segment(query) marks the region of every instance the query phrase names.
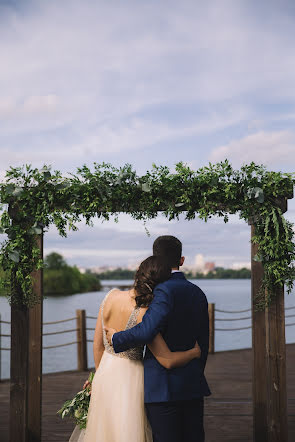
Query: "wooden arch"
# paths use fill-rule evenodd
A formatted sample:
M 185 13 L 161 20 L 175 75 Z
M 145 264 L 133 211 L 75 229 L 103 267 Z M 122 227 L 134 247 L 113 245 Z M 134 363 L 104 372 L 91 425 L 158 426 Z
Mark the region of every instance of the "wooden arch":
M 252 371 L 254 431 L 253 438 L 254 442 L 287 442 L 287 410 L 286 377 L 285 324 L 284 299 L 284 289 L 279 289 L 270 306 L 264 311 L 256 311 L 254 294 L 260 289 L 263 276 L 263 264 L 253 259 L 257 252 L 258 245 L 251 243 L 251 258 L 252 280 L 251 284 L 252 300 L 252 342 L 253 358 Z M 41 270 L 34 272 L 34 289 L 42 301 L 32 308 L 11 304 L 11 360 L 10 405 L 10 442 L 41 442 L 42 388 L 42 322 L 43 275 Z M 293 194 L 279 200 L 278 204 L 284 213 L 287 209 L 287 199 L 292 199 Z M 38 235 L 38 244 L 43 257 L 43 235 Z M 248 222 L 251 226 L 251 236 L 255 234 L 255 218 Z

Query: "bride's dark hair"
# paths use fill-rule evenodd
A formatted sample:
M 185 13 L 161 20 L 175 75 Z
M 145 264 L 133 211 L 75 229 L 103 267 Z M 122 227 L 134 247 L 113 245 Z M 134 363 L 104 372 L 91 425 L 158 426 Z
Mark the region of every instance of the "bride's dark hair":
M 167 280 L 171 275 L 171 267 L 165 260 L 162 256 L 150 256 L 142 262 L 137 270 L 135 275 L 134 288 L 136 296 L 135 299 L 137 307 L 148 307 L 152 301 L 154 296 L 153 291 L 156 285 Z

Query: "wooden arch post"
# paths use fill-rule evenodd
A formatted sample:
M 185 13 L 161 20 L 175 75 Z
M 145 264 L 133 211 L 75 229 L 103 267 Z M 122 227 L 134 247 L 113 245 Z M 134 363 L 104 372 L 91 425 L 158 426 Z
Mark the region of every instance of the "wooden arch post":
M 42 334 L 43 312 L 43 274 L 42 269 L 34 272 L 32 276 L 34 281 L 34 290 L 40 299 L 40 303 L 31 308 L 23 305 L 11 304 L 11 357 L 10 380 L 10 442 L 40 442 L 41 438 L 42 372 Z M 38 236 L 37 241 L 43 258 L 43 234 Z
M 262 263 L 254 260 L 254 258 L 257 253 L 258 245 L 251 243 L 251 275 L 252 309 L 252 350 L 253 354 L 252 367 L 253 421 L 253 440 L 256 442 L 287 442 L 288 438 L 287 405 L 286 366 L 285 325 L 284 292 L 284 288 L 278 288 L 276 295 L 269 306 L 263 311 L 256 311 L 256 301 L 255 297 L 261 286 L 264 271 Z M 287 198 L 277 202 L 284 213 L 287 209 Z M 249 224 L 251 224 L 251 238 L 253 238 L 255 231 L 255 223 L 253 219 Z M 287 197 L 292 198 L 293 194 Z

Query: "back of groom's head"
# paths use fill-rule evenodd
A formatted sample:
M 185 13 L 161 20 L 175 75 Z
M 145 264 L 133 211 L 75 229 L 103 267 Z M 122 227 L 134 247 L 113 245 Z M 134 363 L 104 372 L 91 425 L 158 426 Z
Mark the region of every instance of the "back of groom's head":
M 173 268 L 177 268 L 181 265 L 182 251 L 182 244 L 180 240 L 173 236 L 169 235 L 159 236 L 154 242 L 153 245 L 153 255 L 161 256 L 167 260 L 168 264 Z

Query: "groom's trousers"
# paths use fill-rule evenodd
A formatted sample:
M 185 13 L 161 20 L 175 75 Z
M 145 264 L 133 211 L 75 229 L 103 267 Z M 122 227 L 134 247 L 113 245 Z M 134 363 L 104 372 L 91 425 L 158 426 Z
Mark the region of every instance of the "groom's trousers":
M 202 442 L 205 440 L 203 423 L 204 407 L 204 402 L 203 398 L 182 401 L 155 403 L 146 403 L 147 416 L 151 426 L 153 434 L 153 442 Z

